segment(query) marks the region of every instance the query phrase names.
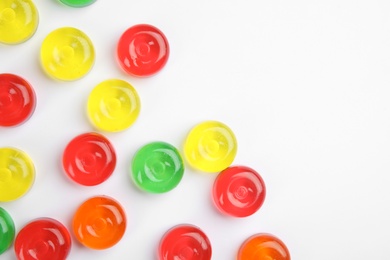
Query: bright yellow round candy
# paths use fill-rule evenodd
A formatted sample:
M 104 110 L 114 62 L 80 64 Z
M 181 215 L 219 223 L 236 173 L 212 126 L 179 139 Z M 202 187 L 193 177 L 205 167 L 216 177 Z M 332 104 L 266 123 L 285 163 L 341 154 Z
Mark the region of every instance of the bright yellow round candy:
M 133 124 L 139 115 L 141 105 L 139 97 L 134 87 L 125 81 L 117 79 L 111 79 L 102 82 L 93 89 L 89 96 L 87 108 L 90 120 L 94 126 L 100 130 L 111 132 L 116 132 L 124 130 Z
M 194 168 L 206 172 L 219 172 L 230 166 L 234 159 L 237 151 L 237 142 L 234 134 L 229 127 L 222 123 L 217 121 L 206 121 L 195 126 L 188 134 L 184 146 L 184 153 L 188 163 Z
M 78 29 L 70 27 L 64 27 L 52 31 L 44 40 L 41 47 L 41 63 L 46 73 L 56 79 L 67 81 L 77 80 L 82 77 L 90 71 L 94 64 L 95 58 L 95 52 L 94 47 L 89 37 L 84 33 Z
M 35 178 L 35 168 L 33 163 L 30 157 L 24 152 L 20 150 L 14 148 L 8 147 L 0 148 L 0 202 L 4 202 L 16 200 L 25 194 L 30 189 L 34 182 Z
M 39 18 L 38 12 L 34 4 L 31 0 L 0 0 L 0 42 L 7 44 L 18 44 L 23 42 L 27 40 L 33 36 L 38 26 Z

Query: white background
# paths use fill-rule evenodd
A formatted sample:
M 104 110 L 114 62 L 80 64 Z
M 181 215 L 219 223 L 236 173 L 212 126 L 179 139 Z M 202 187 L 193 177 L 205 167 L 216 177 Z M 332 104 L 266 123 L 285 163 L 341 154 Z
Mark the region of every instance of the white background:
M 0 128 L 0 146 L 14 146 L 27 152 L 33 159 L 37 171 L 35 184 L 25 197 L 10 203 L 0 203 L 13 217 L 18 232 L 27 222 L 39 217 L 52 217 L 71 227 L 72 216 L 79 205 L 90 196 L 104 194 L 117 199 L 125 208 L 128 218 L 128 227 L 122 240 L 115 247 L 102 251 L 94 251 L 81 246 L 75 239 L 68 259 L 155 259 L 158 242 L 166 230 L 177 224 L 188 223 L 199 226 L 209 237 L 213 250 L 213 260 L 233 260 L 241 243 L 248 237 L 259 232 L 272 233 L 284 241 L 294 260 L 365 259 L 388 259 L 390 254 L 390 101 L 390 2 L 385 0 L 279 0 L 217 1 L 99 0 L 91 6 L 79 9 L 64 6 L 55 0 L 35 0 L 41 19 L 36 34 L 27 42 L 14 46 L 0 45 L 0 72 L 15 73 L 27 79 L 35 88 L 38 103 L 34 114 L 26 123 L 15 128 Z M 234 164 L 251 166 L 261 174 L 267 186 L 267 196 L 263 207 L 252 216 L 241 219 L 224 216 L 217 212 L 210 199 L 211 188 L 216 175 L 199 173 L 187 168 L 181 183 L 171 192 L 159 195 L 147 194 L 138 190 L 129 177 L 129 165 L 136 150 L 148 142 L 159 140 L 171 143 L 181 150 L 185 136 L 194 125 L 209 119 L 218 120 L 230 126 L 236 135 L 239 147 Z M 84 187 L 70 181 L 60 167 L 63 148 L 75 135 L 94 130 L 86 116 L 86 104 L 89 92 L 100 82 L 110 78 L 120 78 L 128 81 L 138 90 L 142 104 L 141 113 L 135 124 L 125 131 L 118 133 L 103 133 L 113 142 L 119 159 L 114 174 L 103 184 L 93 187 Z M 92 71 L 83 78 L 73 82 L 58 82 L 44 75 L 39 62 L 40 45 L 48 33 L 62 26 L 73 26 L 85 32 L 92 40 L 96 49 L 96 61 Z M 127 28 L 138 23 L 149 23 L 161 29 L 170 43 L 171 55 L 165 68 L 156 75 L 148 78 L 134 78 L 123 73 L 117 64 L 115 50 L 118 39 Z M 0 259 L 14 259 L 13 249 L 9 249 Z

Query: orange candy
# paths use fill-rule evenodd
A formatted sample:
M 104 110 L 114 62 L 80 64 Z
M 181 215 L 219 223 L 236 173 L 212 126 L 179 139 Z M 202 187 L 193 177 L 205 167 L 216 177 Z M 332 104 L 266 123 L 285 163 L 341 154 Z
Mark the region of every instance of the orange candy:
M 270 234 L 260 233 L 262 234 L 257 234 L 250 237 L 242 244 L 240 248 L 238 253 L 237 260 L 256 260 L 260 259 L 269 260 L 291 260 L 290 255 L 288 250 L 285 244 L 281 240 L 274 236 Z
M 96 250 L 106 249 L 113 246 L 120 241 L 126 230 L 126 216 L 123 208 L 117 201 L 107 196 L 97 196 L 89 199 L 82 204 L 75 213 L 73 220 L 73 231 L 78 241 L 85 246 Z

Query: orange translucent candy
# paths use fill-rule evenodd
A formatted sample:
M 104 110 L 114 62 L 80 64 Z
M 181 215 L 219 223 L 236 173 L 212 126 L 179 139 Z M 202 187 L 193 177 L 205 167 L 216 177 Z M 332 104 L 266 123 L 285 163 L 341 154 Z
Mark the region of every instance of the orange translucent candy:
M 291 260 L 290 255 L 288 249 L 284 243 L 278 238 L 270 234 L 263 233 L 257 234 L 250 237 L 242 244 L 240 248 L 237 256 L 237 260 L 260 260 L 258 259 L 267 260 Z
M 92 249 L 105 249 L 113 246 L 120 241 L 125 232 L 126 226 L 126 215 L 121 205 L 113 199 L 107 196 L 97 196 L 89 199 L 82 204 L 75 213 L 73 220 L 73 231 L 78 241 L 83 244 L 83 245 Z

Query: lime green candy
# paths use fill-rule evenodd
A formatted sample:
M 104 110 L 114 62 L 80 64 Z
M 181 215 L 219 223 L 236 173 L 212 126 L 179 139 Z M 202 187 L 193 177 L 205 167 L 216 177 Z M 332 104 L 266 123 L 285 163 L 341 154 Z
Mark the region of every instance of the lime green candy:
M 173 146 L 164 142 L 153 142 L 144 146 L 138 150 L 133 158 L 132 165 L 132 179 L 139 188 L 150 193 L 162 193 L 170 191 L 178 185 L 182 178 L 184 173 L 184 166 L 182 158 L 177 149 Z
M 15 235 L 15 228 L 14 223 L 11 217 L 8 213 L 7 211 L 0 207 L 0 255 L 8 249 L 11 245 L 14 239 Z
M 90 5 L 96 1 L 97 0 L 59 0 L 66 5 L 73 7 L 84 7 Z

